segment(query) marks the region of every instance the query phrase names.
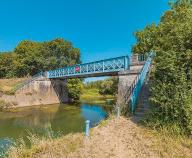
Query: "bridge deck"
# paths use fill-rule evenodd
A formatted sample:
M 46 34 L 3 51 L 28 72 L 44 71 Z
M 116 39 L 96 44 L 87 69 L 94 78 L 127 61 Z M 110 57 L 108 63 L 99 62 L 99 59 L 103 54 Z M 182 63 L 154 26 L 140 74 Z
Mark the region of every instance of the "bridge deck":
M 84 64 L 80 64 L 68 67 L 60 68 L 61 69 L 52 70 L 47 72 L 47 77 L 51 79 L 56 78 L 84 78 L 89 77 L 108 76 L 112 76 L 117 75 L 119 71 L 127 70 L 129 69 L 131 64 L 129 56 L 123 56 L 121 57 L 114 58 L 103 60 L 97 61 L 89 63 Z

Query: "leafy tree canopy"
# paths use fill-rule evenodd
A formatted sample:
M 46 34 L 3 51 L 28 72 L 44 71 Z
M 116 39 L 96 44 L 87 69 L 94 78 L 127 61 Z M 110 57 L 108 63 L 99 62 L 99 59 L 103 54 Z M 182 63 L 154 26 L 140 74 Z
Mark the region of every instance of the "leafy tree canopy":
M 82 92 L 83 85 L 81 80 L 79 79 L 70 79 L 67 81 L 67 85 L 69 96 L 69 98 L 73 99 L 71 100 L 72 102 L 77 101 L 80 99 L 80 96 Z
M 0 60 L 0 66 L 9 68 L 9 71 L 2 71 L 2 74 L 0 74 L 0 78 L 7 77 L 23 77 L 29 75 L 33 75 L 39 72 L 62 67 L 69 65 L 73 65 L 79 63 L 80 63 L 80 50 L 76 48 L 73 47 L 72 43 L 63 39 L 58 38 L 54 40 L 46 42 L 23 41 L 18 44 L 18 45 L 13 52 L 9 54 L 5 53 L 0 54 L 0 59 L 5 58 L 2 61 Z M 4 60 L 8 60 L 10 61 L 6 64 Z
M 117 88 L 118 84 L 118 79 L 114 77 L 110 77 L 112 78 L 109 78 L 101 82 L 100 81 L 99 89 L 99 93 L 102 95 L 113 95 L 117 94 L 117 92 L 118 86 Z
M 152 94 L 151 99 L 152 103 L 155 107 L 150 121 L 154 121 L 155 127 L 159 127 L 166 124 L 177 124 L 182 131 L 190 133 L 192 130 L 192 8 L 191 1 L 184 0 L 180 0 L 171 4 L 171 9 L 165 12 L 163 16 L 162 16 L 158 25 L 155 24 L 149 25 L 143 30 L 136 32 L 135 34 L 137 41 L 136 45 L 132 48 L 134 53 L 143 53 L 153 51 L 157 52 L 156 53 L 151 79 L 152 81 L 151 86 L 151 90 Z

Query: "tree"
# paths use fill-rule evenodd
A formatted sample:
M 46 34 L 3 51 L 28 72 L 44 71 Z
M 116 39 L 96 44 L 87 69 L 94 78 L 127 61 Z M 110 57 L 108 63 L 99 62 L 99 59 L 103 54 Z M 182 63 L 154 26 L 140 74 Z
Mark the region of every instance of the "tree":
M 103 81 L 101 80 L 97 80 L 99 81 L 93 81 L 85 83 L 84 82 L 84 87 L 87 89 L 99 88 Z
M 192 7 L 190 3 L 186 1 L 178 1 L 172 5 L 171 10 L 167 11 L 161 18 L 159 25 L 152 24 L 147 26 L 144 30 L 136 32 L 135 34 L 137 41 L 136 45 L 132 48 L 134 53 L 143 53 L 152 51 L 156 51 L 156 56 L 154 62 L 154 66 L 151 78 L 151 90 L 152 94 L 151 99 L 152 105 L 154 105 L 154 110 L 152 114 L 155 126 L 159 127 L 163 125 L 177 124 L 182 131 L 189 133 L 192 129 Z
M 192 0 L 176 0 L 171 3 L 174 7 L 175 6 L 183 4 L 192 4 Z
M 14 76 L 13 71 L 13 62 L 14 54 L 12 54 L 8 52 L 3 52 L 5 53 L 1 53 L 0 56 L 0 78 L 9 77 L 10 77 Z
M 72 100 L 72 102 L 77 101 L 80 99 L 80 94 L 82 93 L 82 89 L 83 85 L 81 80 L 79 79 L 68 79 L 67 81 L 67 85 L 69 98 L 73 99 Z
M 102 95 L 113 95 L 117 94 L 117 85 L 118 87 L 117 80 L 118 82 L 117 78 L 112 77 L 107 79 L 103 81 L 102 81 L 99 87 L 99 93 Z
M 66 41 L 63 39 L 56 39 L 49 42 L 39 42 L 27 41 L 23 41 L 15 48 L 14 53 L 16 54 L 15 63 L 15 69 L 17 76 L 22 77 L 28 75 L 33 75 L 39 72 L 40 71 L 44 71 L 52 69 L 60 68 L 66 66 L 73 65 L 79 63 L 80 63 L 80 50 L 76 48 L 74 48 L 71 42 Z

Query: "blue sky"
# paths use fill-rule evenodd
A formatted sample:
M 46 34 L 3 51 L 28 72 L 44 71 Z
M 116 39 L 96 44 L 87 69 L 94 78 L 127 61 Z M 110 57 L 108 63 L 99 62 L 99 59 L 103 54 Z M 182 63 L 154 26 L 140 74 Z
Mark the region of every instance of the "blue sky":
M 81 52 L 81 58 L 83 62 L 87 62 L 95 60 L 129 54 L 132 46 L 135 42 L 135 39 L 133 35 L 134 32 L 143 28 L 148 24 L 155 22 L 157 23 L 165 10 L 169 9 L 168 4 L 168 0 L 13 0 L 5 0 L 0 2 L 0 18 L 1 22 L 0 29 L 0 51 L 8 51 L 13 50 L 16 45 L 22 40 L 27 40 L 44 41 L 53 39 L 59 37 L 66 39 L 73 42 L 74 46 L 80 48 Z

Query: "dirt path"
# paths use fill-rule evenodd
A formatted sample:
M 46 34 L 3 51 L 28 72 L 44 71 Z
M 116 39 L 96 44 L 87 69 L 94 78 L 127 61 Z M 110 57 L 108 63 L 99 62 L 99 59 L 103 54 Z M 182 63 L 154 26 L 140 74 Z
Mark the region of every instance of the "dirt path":
M 95 158 L 132 158 L 139 157 L 145 158 L 154 157 L 158 157 L 155 153 L 151 151 L 148 147 L 150 145 L 150 141 L 143 138 L 141 129 L 131 121 L 126 119 L 127 118 L 121 118 L 117 119 L 112 120 L 105 126 L 97 128 L 92 132 L 92 136 L 84 141 L 84 146 L 73 153 L 70 154 L 69 157 Z

